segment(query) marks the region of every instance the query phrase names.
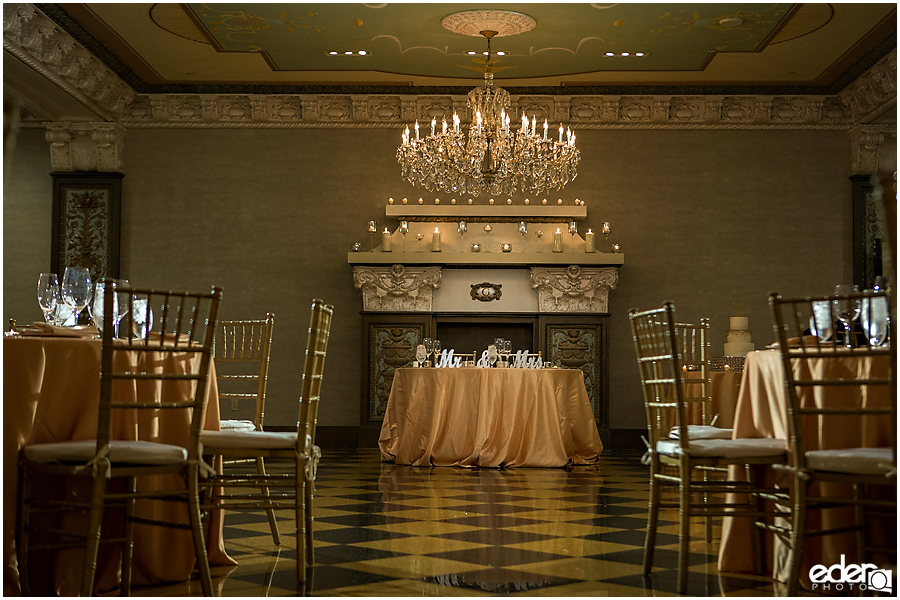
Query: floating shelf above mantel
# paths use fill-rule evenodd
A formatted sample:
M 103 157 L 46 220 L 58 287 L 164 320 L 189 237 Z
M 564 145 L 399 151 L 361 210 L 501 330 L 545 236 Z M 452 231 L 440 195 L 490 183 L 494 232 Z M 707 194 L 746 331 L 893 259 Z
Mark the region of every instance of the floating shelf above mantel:
M 385 265 L 389 264 L 420 265 L 475 266 L 522 267 L 546 265 L 617 266 L 624 266 L 624 254 L 595 252 L 591 253 L 523 253 L 511 252 L 507 253 L 485 252 L 476 253 L 472 252 L 349 252 L 348 263 L 352 265 Z
M 480 204 L 476 205 L 460 204 L 423 205 L 415 204 L 401 205 L 386 205 L 385 216 L 412 221 L 456 221 L 463 220 L 476 222 L 481 220 L 502 221 L 528 220 L 533 221 L 577 220 L 586 219 L 588 207 L 579 205 L 488 205 Z

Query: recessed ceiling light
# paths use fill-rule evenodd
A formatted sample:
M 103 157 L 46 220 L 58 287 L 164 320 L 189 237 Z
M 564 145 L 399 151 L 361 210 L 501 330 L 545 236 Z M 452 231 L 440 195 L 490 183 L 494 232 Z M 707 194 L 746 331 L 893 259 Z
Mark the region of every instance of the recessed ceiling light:
M 500 51 L 496 53 L 498 57 L 499 56 L 504 56 L 506 53 L 504 51 Z
M 615 56 L 615 53 L 611 52 L 606 52 L 605 55 L 610 57 Z
M 347 55 L 353 55 L 353 52 L 351 51 L 345 51 L 344 54 Z
M 638 52 L 634 54 L 636 55 L 634 56 L 641 57 L 645 56 L 646 55 L 642 52 Z
M 330 50 L 329 55 L 336 55 L 339 53 L 335 51 L 331 51 Z
M 622 55 L 620 56 L 626 57 L 630 55 L 628 52 L 624 52 L 620 54 Z
M 467 54 L 470 55 L 475 55 L 478 53 L 474 51 L 468 51 Z
M 361 50 L 357 53 L 362 56 L 368 55 L 367 54 L 367 52 L 363 50 Z

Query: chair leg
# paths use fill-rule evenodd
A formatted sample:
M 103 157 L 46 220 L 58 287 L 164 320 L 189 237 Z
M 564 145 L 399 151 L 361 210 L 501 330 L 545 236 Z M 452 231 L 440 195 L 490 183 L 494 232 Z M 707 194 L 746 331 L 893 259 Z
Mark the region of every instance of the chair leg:
M 856 532 L 857 554 L 857 564 L 865 564 L 866 554 L 866 530 L 865 509 L 861 502 L 861 484 L 853 484 L 853 491 L 855 518 L 855 526 L 859 527 Z
M 685 594 L 687 585 L 687 571 L 689 554 L 690 526 L 690 493 L 691 489 L 690 482 L 690 466 L 687 460 L 683 458 L 680 467 L 679 500 L 679 548 L 677 590 L 678 594 Z
M 200 507 L 200 493 L 198 479 L 198 467 L 194 465 L 188 469 L 186 486 L 188 491 L 187 498 L 187 505 L 196 561 L 204 597 L 213 595 L 212 583 Z
M 17 531 L 16 546 L 18 557 L 18 565 L 21 590 L 23 596 L 31 596 L 30 581 L 28 575 L 29 562 L 28 558 L 29 550 L 30 511 L 31 493 L 31 473 L 27 466 L 20 465 L 18 471 L 18 500 L 19 508 L 17 516 L 16 533 Z
M 790 539 L 790 558 L 789 562 L 790 568 L 787 584 L 787 596 L 796 596 L 799 584 L 805 534 L 807 513 L 806 508 L 807 482 L 797 474 L 794 478 L 794 502 L 792 508 L 792 523 Z
M 295 516 L 296 536 L 297 558 L 297 578 L 298 582 L 305 582 L 307 558 L 306 555 L 306 542 L 305 493 L 305 480 L 304 473 L 305 461 L 302 457 L 298 457 L 295 466 Z
M 648 512 L 647 528 L 645 542 L 643 561 L 643 575 L 649 575 L 652 568 L 655 545 L 656 529 L 657 529 L 659 505 L 661 498 L 661 485 L 656 479 L 656 475 L 659 468 L 659 464 L 656 458 L 651 466 L 650 487 L 650 494 Z
M 708 515 L 704 518 L 705 524 L 705 539 L 706 543 L 712 543 L 713 534 L 713 516 Z M 709 492 L 704 491 L 702 497 L 704 509 L 708 509 L 709 499 Z M 710 481 L 710 471 L 707 469 L 703 469 L 703 479 L 704 485 Z
M 108 463 L 102 461 L 97 464 L 97 472 L 94 477 L 89 520 L 86 539 L 87 543 L 84 556 L 81 591 L 80 596 L 91 596 L 93 592 L 99 546 L 101 534 L 102 520 L 104 509 L 104 498 L 106 490 L 106 473 L 110 467 Z
M 271 505 L 269 499 L 269 488 L 264 486 L 259 489 L 266 500 L 266 511 L 274 543 L 277 545 L 281 544 L 280 534 L 276 520 L 274 509 L 270 507 Z M 265 477 L 266 473 L 264 461 L 262 457 L 257 457 L 256 459 L 257 471 L 260 476 Z
M 311 567 L 314 563 L 313 521 L 313 501 L 315 485 L 315 480 L 306 480 L 304 486 L 304 502 L 305 506 L 304 509 L 306 536 L 305 534 L 306 554 L 306 564 Z
M 753 552 L 754 566 L 754 572 L 757 574 L 763 574 L 765 566 L 764 549 L 765 530 L 761 527 L 756 526 L 757 519 L 764 519 L 764 517 L 750 517 L 750 525 L 753 530 L 751 540 Z M 758 514 L 763 512 L 764 506 L 762 498 L 756 493 L 752 493 L 749 498 L 752 510 Z M 746 478 L 751 488 L 758 488 L 755 470 L 752 465 L 747 465 L 745 469 L 746 474 Z
M 125 492 L 132 496 L 127 498 L 125 507 L 124 528 L 124 540 L 122 550 L 121 583 L 121 596 L 130 596 L 131 588 L 134 544 L 133 543 L 134 527 L 133 518 L 134 514 L 135 498 L 133 497 L 136 492 L 136 478 L 129 476 L 126 480 L 126 485 Z

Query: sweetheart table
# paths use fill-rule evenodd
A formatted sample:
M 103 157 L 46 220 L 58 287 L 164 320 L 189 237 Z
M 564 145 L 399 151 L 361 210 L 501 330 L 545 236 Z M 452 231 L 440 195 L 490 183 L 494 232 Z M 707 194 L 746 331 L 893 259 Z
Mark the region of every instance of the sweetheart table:
M 19 578 L 14 536 L 17 508 L 17 462 L 20 449 L 30 443 L 93 439 L 96 434 L 100 378 L 101 341 L 97 339 L 66 337 L 10 336 L 4 338 L 3 351 L 4 382 L 3 387 L 4 438 L 3 461 L 4 557 L 4 595 L 19 595 Z M 188 531 L 138 525 L 135 529 L 135 543 L 133 565 L 133 585 L 139 585 L 188 580 L 195 563 L 193 545 Z M 45 560 L 36 554 L 32 562 L 31 580 L 34 593 L 68 595 L 77 595 L 81 574 L 83 552 L 76 550 L 60 551 Z M 159 411 L 152 419 L 136 422 L 123 411 L 115 411 L 111 434 L 121 439 L 142 439 L 176 444 L 187 435 L 189 427 L 188 411 Z M 119 581 L 120 562 L 117 548 L 101 544 L 95 590 L 99 593 L 116 589 Z M 212 511 L 207 546 L 210 564 L 236 564 L 224 551 L 222 511 Z M 187 523 L 187 511 L 181 504 L 155 502 L 148 506 L 138 502 L 137 513 Z M 214 364 L 210 368 L 205 429 L 218 430 L 220 417 Z M 152 391 L 156 401 L 176 400 L 165 386 Z M 133 363 L 136 358 L 126 351 L 115 351 L 113 360 Z M 66 494 L 90 493 L 89 485 L 83 491 L 79 483 L 67 485 Z M 140 401 L 151 401 L 147 387 L 141 386 Z M 194 353 L 191 358 L 199 361 L 199 355 Z
M 514 467 L 562 467 L 568 464 L 592 464 L 598 461 L 602 446 L 586 390 L 582 371 L 575 369 L 485 368 L 399 368 L 395 373 L 378 444 L 384 461 L 417 466 Z

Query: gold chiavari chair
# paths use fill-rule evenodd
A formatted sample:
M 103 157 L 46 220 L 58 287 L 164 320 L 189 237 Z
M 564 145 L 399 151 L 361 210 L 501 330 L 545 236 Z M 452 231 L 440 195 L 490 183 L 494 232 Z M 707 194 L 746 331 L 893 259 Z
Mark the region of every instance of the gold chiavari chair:
M 30 595 L 28 572 L 31 554 L 42 551 L 84 547 L 81 595 L 92 595 L 100 543 L 116 543 L 122 548 L 121 594 L 130 595 L 135 524 L 190 529 L 204 596 L 213 594 L 199 503 L 199 475 L 204 466 L 200 454 L 200 433 L 205 416 L 209 370 L 218 309 L 223 292 L 217 287 L 209 293 L 174 292 L 125 287 L 109 282 L 105 285 L 98 420 L 95 439 L 32 444 L 22 448 L 19 461 L 19 517 L 17 525 L 17 544 L 24 594 Z M 44 498 L 32 493 L 32 480 L 37 473 L 46 478 L 76 477 L 91 480 L 92 490 L 89 500 Z M 189 427 L 177 444 L 136 439 L 148 427 L 152 438 L 162 438 L 159 426 L 162 411 L 185 411 Z M 101 526 L 107 508 L 124 506 L 124 536 L 101 540 Z M 187 523 L 159 517 L 142 509 L 160 505 L 159 500 L 183 502 L 187 510 Z M 124 331 L 131 332 L 136 322 L 144 323 L 139 336 L 115 340 L 116 301 L 129 304 Z M 88 513 L 88 524 L 85 531 L 69 530 L 59 516 L 73 512 Z M 176 475 L 180 485 L 165 486 L 160 475 Z M 125 482 L 121 488 L 112 485 L 118 480 Z M 159 397 L 147 400 L 157 389 Z
M 232 320 L 220 321 L 215 356 L 219 397 L 223 413 L 231 405 L 252 402 L 255 410 L 253 420 L 239 419 L 221 419 L 219 428 L 224 431 L 263 431 L 265 411 L 267 381 L 274 325 L 274 314 L 268 312 L 263 320 Z M 270 507 L 266 510 L 273 541 L 280 545 L 280 536 L 274 511 Z M 264 457 L 256 457 L 255 461 L 259 475 L 266 476 Z
M 649 432 L 648 459 L 650 467 L 650 499 L 643 565 L 644 575 L 649 574 L 652 567 L 659 508 L 677 508 L 679 512 L 679 550 L 677 592 L 686 592 L 691 517 L 725 516 L 759 518 L 772 515 L 763 511 L 757 494 L 766 490 L 755 485 L 752 469 L 747 469 L 747 480 L 708 480 L 692 477 L 697 468 L 757 465 L 770 465 L 784 460 L 786 440 L 766 439 L 692 439 L 688 432 L 690 404 L 702 400 L 685 396 L 685 384 L 693 381 L 686 378 L 676 332 L 673 303 L 667 301 L 662 308 L 646 311 L 631 309 L 629 313 L 640 374 Z M 695 499 L 707 494 L 724 494 L 730 492 L 750 494 L 748 502 L 711 502 Z M 762 537 L 758 534 L 754 540 L 757 571 L 762 569 Z M 675 410 L 678 436 L 672 436 L 668 426 L 667 411 Z M 663 486 L 677 489 L 678 501 L 662 500 Z
M 896 529 L 897 461 L 897 390 L 893 367 L 896 363 L 896 348 L 887 338 L 890 319 L 890 303 L 886 292 L 786 299 L 776 293 L 770 296 L 774 325 L 781 351 L 790 442 L 790 463 L 779 468 L 791 476 L 790 489 L 770 498 L 782 506 L 790 525 L 764 525 L 788 542 L 790 572 L 786 583 L 788 596 L 796 595 L 803 571 L 801 565 L 806 538 L 855 533 L 858 564 L 866 563 L 868 546 L 866 537 L 867 521 L 874 515 L 888 516 Z M 852 523 L 817 512 L 819 526 L 810 517 L 812 511 L 822 511 L 852 506 Z M 856 313 L 864 324 L 862 334 L 853 327 Z M 896 542 L 890 548 L 891 564 L 896 564 Z M 843 550 L 853 538 L 837 543 Z M 846 316 L 846 323 L 841 323 L 835 316 Z
M 201 437 L 206 455 L 220 455 L 225 459 L 245 460 L 260 457 L 289 461 L 292 472 L 271 474 L 247 473 L 233 473 L 233 467 L 224 475 L 213 475 L 203 483 L 205 492 L 204 507 L 240 510 L 259 510 L 270 507 L 295 510 L 297 539 L 297 579 L 302 582 L 306 580 L 306 567 L 313 564 L 313 489 L 318 461 L 321 453 L 315 442 L 316 421 L 325 359 L 334 308 L 320 300 L 313 300 L 299 404 L 298 424 L 296 432 L 238 431 L 205 431 Z M 251 492 L 252 488 L 265 489 L 269 493 Z

